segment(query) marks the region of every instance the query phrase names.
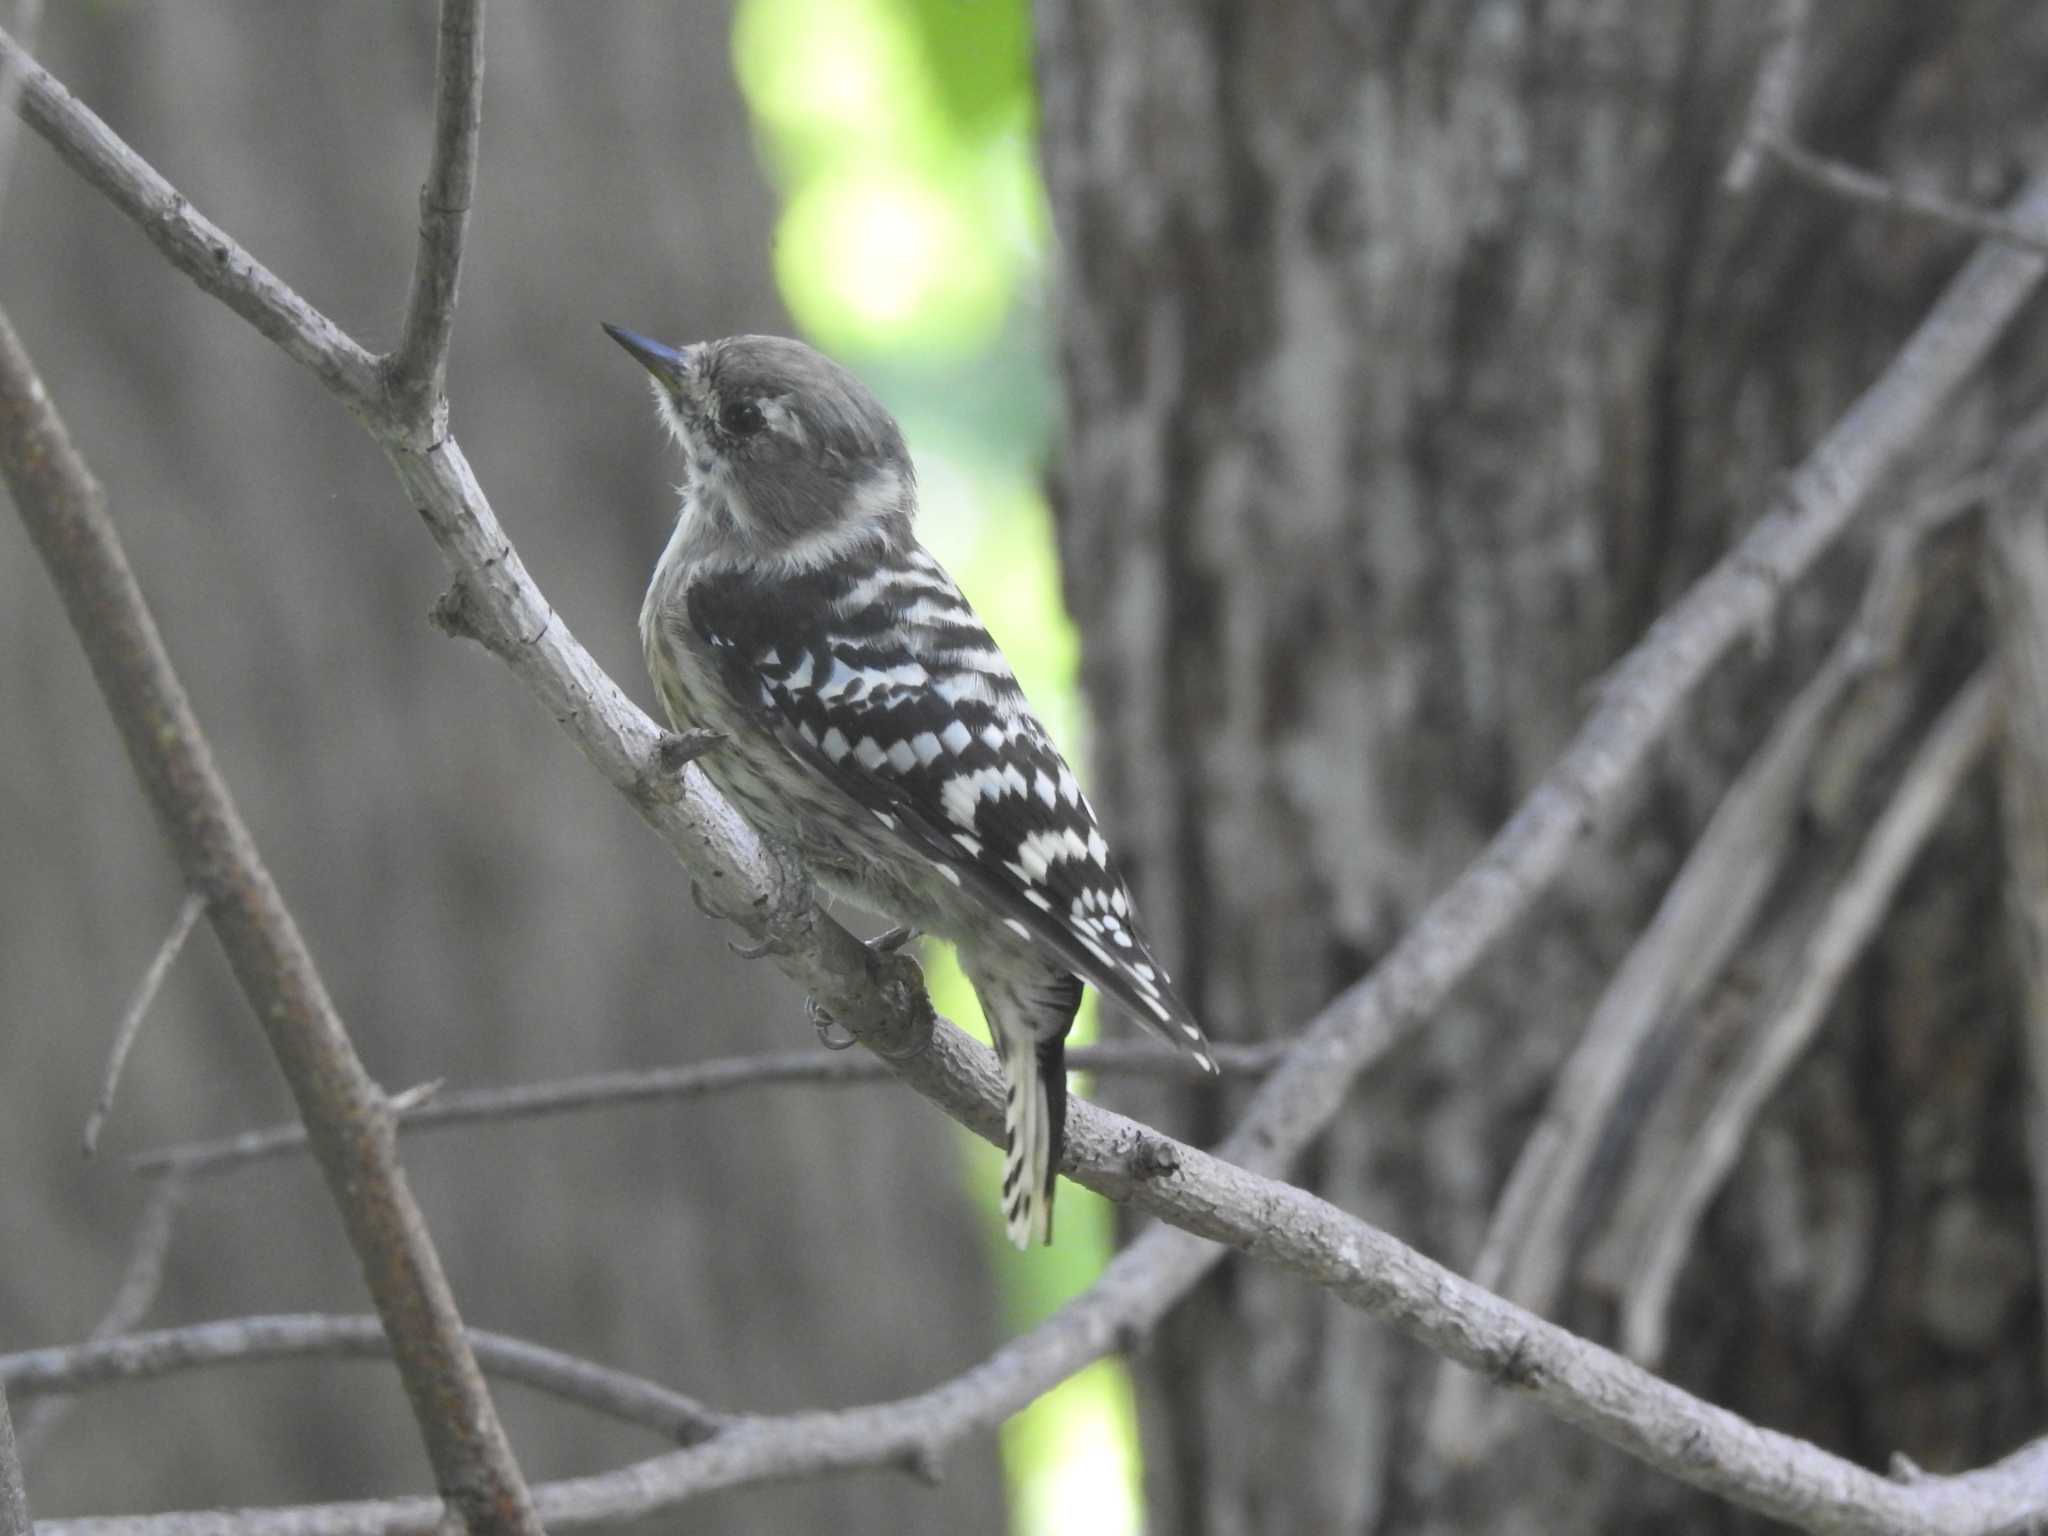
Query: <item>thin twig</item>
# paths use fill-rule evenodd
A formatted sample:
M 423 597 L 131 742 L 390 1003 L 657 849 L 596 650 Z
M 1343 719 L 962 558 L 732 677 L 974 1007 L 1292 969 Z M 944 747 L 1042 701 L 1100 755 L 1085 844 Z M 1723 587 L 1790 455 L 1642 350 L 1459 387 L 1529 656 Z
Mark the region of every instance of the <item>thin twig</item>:
M 2048 236 L 2009 216 L 1904 187 L 1898 183 L 1804 148 L 1791 129 L 1812 0 L 1778 0 L 1772 40 L 1765 53 L 1740 141 L 1724 174 L 1724 189 L 1737 195 L 1749 190 L 1765 158 L 1773 159 L 1796 177 L 1843 199 L 1892 214 L 1935 222 L 1975 237 L 2000 241 L 2041 254 L 2048 254 Z
M 17 111 L 23 85 L 22 74 L 11 59 L 0 58 L 0 208 L 4 208 L 6 192 L 10 184 L 18 138 Z M 11 27 L 24 50 L 32 49 L 40 24 L 43 0 L 15 0 Z
M 1222 1150 L 1245 1165 L 1283 1169 L 1332 1118 L 1359 1070 L 1418 1028 L 1562 873 L 1585 835 L 1614 809 L 1701 679 L 1775 614 L 1781 595 L 1848 527 L 1870 490 L 2006 329 L 2043 270 L 2039 257 L 1996 246 L 1976 253 L 1880 377 L 1829 432 L 1738 546 L 1659 622 L 1610 678 L 1591 720 L 1486 851 L 1418 921 L 1375 974 L 1340 997 L 1303 1032 Z M 1569 1336 L 1510 1308 L 1338 1212 L 1311 1222 L 1292 1203 L 1308 1199 L 1077 1101 L 1070 1168 L 1091 1185 L 1189 1229 L 1151 1229 L 1115 1258 L 1096 1287 L 999 1356 L 1005 1372 L 977 1403 L 990 1424 L 1157 1320 L 1221 1257 L 1191 1233 L 1224 1237 L 1312 1279 L 1339 1265 L 1341 1295 L 1461 1358 L 1496 1351 L 1553 1411 L 1702 1486 L 1813 1529 L 1980 1531 L 1988 1514 L 2026 1518 L 2048 1502 L 2006 1470 L 1900 1489 L 1789 1438 L 1770 1435 L 1639 1375 L 1621 1392 L 1603 1375 L 1563 1368 Z M 863 1043 L 891 1052 L 904 1079 L 981 1135 L 999 1134 L 1001 1097 L 989 1055 L 932 1021 L 920 977 L 906 956 L 880 962 L 811 902 L 799 872 L 784 868 L 691 766 L 678 776 L 653 770 L 660 733 L 588 656 L 531 581 L 451 436 L 420 452 L 369 423 L 450 566 L 471 631 L 508 666 L 689 867 L 755 930 L 784 938 L 776 963 Z M 871 1423 L 864 1443 L 816 1449 L 778 1431 L 738 1457 L 739 1434 L 712 1442 L 720 1484 L 927 1454 L 934 1438 L 904 1416 Z M 568 1485 L 580 1517 L 643 1515 L 689 1495 L 685 1480 L 641 1465 Z M 1178 1172 L 1136 1179 L 1131 1152 L 1152 1145 L 1175 1153 Z M 48 109 L 33 121 L 60 144 L 84 131 L 75 115 Z M 2024 223 L 2048 215 L 2048 180 L 2034 181 L 2014 210 Z M 1431 1295 L 1470 1299 L 1480 1314 L 1432 1312 Z M 333 1530 L 389 1528 L 348 1514 Z M 551 1490 L 543 1507 L 556 1511 L 570 1495 Z M 1123 1127 L 1122 1147 L 1099 1138 Z
M 148 1315 L 161 1289 L 165 1264 L 178 1213 L 190 1191 L 189 1181 L 174 1174 L 156 1184 L 138 1222 L 129 1259 L 110 1304 L 87 1337 L 96 1342 L 133 1332 Z M 71 1407 L 66 1399 L 33 1403 L 24 1415 L 17 1438 L 23 1461 L 32 1461 Z
M 378 1318 L 298 1314 L 238 1318 L 0 1355 L 0 1385 L 21 1398 L 74 1393 L 222 1365 L 308 1358 L 390 1359 L 391 1347 Z M 730 1426 L 744 1422 L 746 1416 L 723 1414 L 661 1384 L 533 1343 L 485 1330 L 467 1329 L 470 1345 L 486 1372 L 616 1419 L 643 1426 L 682 1446 L 697 1445 Z
M 197 892 L 189 892 L 183 897 L 170 929 L 146 970 L 129 1004 L 118 1023 L 98 1098 L 85 1124 L 82 1140 L 85 1157 L 95 1157 L 103 1127 L 110 1114 L 126 1060 L 171 965 L 176 959 L 206 903 Z
M 795 1051 L 725 1058 L 668 1067 L 601 1073 L 524 1085 L 436 1092 L 430 1099 L 414 1104 L 391 1100 L 402 1131 L 408 1134 L 480 1123 L 521 1120 L 571 1112 L 623 1108 L 651 1102 L 686 1100 L 718 1092 L 796 1085 L 833 1086 L 893 1081 L 896 1073 L 877 1056 L 835 1052 Z M 136 1156 L 130 1166 L 142 1174 L 204 1176 L 304 1149 L 303 1125 L 283 1123 L 222 1138 L 170 1147 Z M 1184 1051 L 1142 1043 L 1116 1043 L 1075 1049 L 1067 1054 L 1069 1070 L 1102 1074 L 1136 1074 L 1208 1080 L 1208 1073 Z M 1227 1074 L 1256 1075 L 1272 1069 L 1285 1049 L 1284 1041 L 1213 1048 L 1218 1067 Z
M 434 418 L 440 407 L 454 318 L 465 230 L 476 182 L 481 116 L 483 64 L 481 0 L 444 0 L 439 17 L 434 138 L 429 170 L 420 192 L 420 231 L 408 307 L 399 345 L 385 363 L 387 386 L 395 418 L 416 430 L 439 436 Z
M 1622 1337 L 1631 1356 L 1649 1363 L 1662 1359 L 1670 1298 L 1698 1221 L 1733 1167 L 1757 1115 L 1811 1042 L 1844 980 L 1884 922 L 1900 882 L 1992 742 L 1999 716 L 1995 678 L 1989 669 L 1979 672 L 1947 706 L 1916 754 L 1782 988 L 1781 996 L 1752 1035 L 1658 1209 L 1660 1214 L 1622 1304 Z
M 0 313 L 0 474 L 57 590 L 140 780 L 186 879 L 204 897 L 213 928 L 293 1094 L 377 1308 L 389 1331 L 440 1492 L 472 1531 L 539 1536 L 540 1528 L 480 1373 L 466 1345 L 452 1294 L 399 1163 L 391 1121 L 222 776 L 130 568 L 99 485 L 74 447 L 10 322 Z
M 297 362 L 306 366 L 359 416 L 367 408 L 382 408 L 376 359 L 189 204 L 181 194 L 26 53 L 15 39 L 0 31 L 0 66 L 20 73 L 19 115 L 69 166 L 135 223 L 172 265 L 243 318 Z
M 1470 1278 L 1539 1313 L 1549 1313 L 1563 1286 L 1573 1251 L 1573 1221 L 1589 1173 L 1637 1064 L 1667 1023 L 1691 1008 L 1717 983 L 1798 843 L 1793 830 L 1804 807 L 1813 760 L 1854 688 L 1876 669 L 1896 664 L 1908 619 L 1920 594 L 1919 555 L 1926 541 L 1986 497 L 1989 481 L 1977 474 L 1959 481 L 1897 523 L 1884 537 L 1858 612 L 1727 792 L 1647 925 L 1603 992 L 1569 1058 L 1557 1075 L 1538 1123 L 1525 1142 L 1495 1208 Z M 1446 1368 L 1439 1372 L 1425 1431 L 1434 1455 L 1448 1464 L 1465 1464 L 1483 1455 L 1507 1420 L 1485 1411 L 1477 1378 Z
M 2002 242 L 2035 253 L 2048 254 L 2048 236 L 2011 217 L 1933 194 L 1919 192 L 1844 163 L 1814 153 L 1790 141 L 1778 138 L 1763 146 L 1769 154 L 1795 176 L 1848 201 L 1893 214 L 1942 224 L 1960 233 Z
M 0 1536 L 34 1536 L 34 1525 L 29 1508 L 21 1460 L 17 1449 L 4 1380 L 0 1380 Z
M 1193 1148 L 1178 1148 L 1180 1172 L 1149 1184 L 1127 1171 L 1085 1180 L 1113 1198 L 1129 1199 L 1164 1182 L 1199 1193 L 1206 1214 L 1189 1222 L 1238 1251 L 1276 1263 L 1675 1477 L 1807 1530 L 1891 1536 L 1982 1536 L 2019 1525 L 2048 1511 L 2048 1442 L 1978 1472 L 1903 1484 L 1701 1401 L 1621 1357 L 1509 1304 L 1305 1190 L 1247 1172 Z M 1128 1339 L 1103 1334 L 1105 1298 L 1135 1279 L 1125 1250 L 1090 1296 L 941 1386 L 909 1398 L 846 1410 L 742 1421 L 700 1445 L 593 1476 L 538 1486 L 535 1503 L 552 1532 L 645 1517 L 707 1492 L 768 1480 L 909 1463 L 931 1465 L 964 1436 L 988 1429 L 1050 1385 Z M 168 1536 L 172 1532 L 240 1536 L 428 1536 L 439 1515 L 434 1500 L 397 1500 L 60 1523 L 44 1536 Z M 1090 1107 L 1078 1117 L 1079 1157 L 1086 1168 L 1120 1167 L 1133 1146 L 1159 1138 L 1133 1121 Z M 944 1027 L 931 1048 L 996 1080 L 987 1052 Z
M 1788 140 L 1812 0 L 1780 0 L 1773 21 L 1773 34 L 1761 63 L 1743 132 L 1724 174 L 1723 184 L 1726 191 L 1737 195 L 1747 192 L 1753 183 L 1769 144 Z

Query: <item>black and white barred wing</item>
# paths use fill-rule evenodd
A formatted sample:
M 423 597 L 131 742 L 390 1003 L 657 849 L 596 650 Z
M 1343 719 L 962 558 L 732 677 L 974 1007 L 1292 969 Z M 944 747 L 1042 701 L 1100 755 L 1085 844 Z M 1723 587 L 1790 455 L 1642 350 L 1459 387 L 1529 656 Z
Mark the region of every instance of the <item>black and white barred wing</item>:
M 1168 1039 L 1209 1060 L 1204 1038 L 1137 928 L 1128 891 L 1076 778 L 1031 712 L 1009 668 L 959 592 L 935 562 L 918 550 L 896 566 L 814 574 L 767 589 L 748 576 L 713 578 L 692 586 L 688 617 L 735 703 L 752 710 L 797 759 L 867 809 L 881 827 L 1024 940 L 1033 942 Z

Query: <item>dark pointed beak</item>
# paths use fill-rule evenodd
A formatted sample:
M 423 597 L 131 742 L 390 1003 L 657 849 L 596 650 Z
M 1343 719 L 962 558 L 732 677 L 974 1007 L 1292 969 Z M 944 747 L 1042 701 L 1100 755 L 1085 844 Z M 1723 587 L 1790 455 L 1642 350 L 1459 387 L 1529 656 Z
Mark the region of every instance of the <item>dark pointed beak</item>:
M 672 388 L 679 385 L 688 367 L 689 349 L 675 349 L 629 330 L 603 322 L 605 332 L 658 380 Z

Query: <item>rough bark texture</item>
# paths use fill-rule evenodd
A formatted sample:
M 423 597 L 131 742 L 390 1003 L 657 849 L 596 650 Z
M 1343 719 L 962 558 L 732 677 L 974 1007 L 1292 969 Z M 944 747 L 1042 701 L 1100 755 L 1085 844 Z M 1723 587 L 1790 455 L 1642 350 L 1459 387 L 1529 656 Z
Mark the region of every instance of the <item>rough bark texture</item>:
M 1744 202 L 1719 189 L 1770 8 L 1521 0 L 1337 5 L 1047 0 L 1040 6 L 1044 149 L 1062 260 L 1061 360 L 1071 419 L 1057 495 L 1065 566 L 1098 733 L 1094 781 L 1169 961 L 1218 1039 L 1256 1038 L 1290 1026 L 1369 965 L 1548 761 L 1605 665 L 1759 505 L 1773 480 L 1885 359 L 1966 242 L 1848 210 L 1775 177 Z M 1681 1286 L 1670 1374 L 1744 1411 L 1880 1465 L 1891 1451 L 1958 1468 L 2011 1448 L 2044 1409 L 2008 981 L 1996 945 L 1995 811 L 1981 782 L 1916 880 L 1824 1039 L 1763 1123 Z M 1367 1323 L 1277 1278 L 1232 1266 L 1174 1319 L 1142 1363 L 1154 1528 L 1188 1533 L 1632 1528 L 1654 1510 L 1692 1530 L 1735 1528 L 1735 1517 L 1553 1427 L 1520 1424 L 1477 1468 L 1441 1465 L 1421 1436 L 1436 1368 Z M 1625 824 L 1599 829 L 1571 891 L 1399 1062 L 1379 1076 L 1301 1171 L 1319 1191 L 1465 1266 L 1562 1052 L 1728 777 L 1849 609 L 1860 551 L 1792 605 L 1785 629 L 1718 687 Z M 2030 155 L 2048 33 L 2027 5 L 1887 3 L 1822 18 L 1802 84 L 1798 128 L 1818 148 L 1987 201 Z M 1929 479 L 1982 448 L 1999 422 L 1995 391 L 1978 388 L 1914 471 Z M 1609 1306 L 1580 1278 L 1556 1313 L 1605 1337 Z M 1188 1131 L 1220 1129 L 1229 1105 L 1214 1097 Z

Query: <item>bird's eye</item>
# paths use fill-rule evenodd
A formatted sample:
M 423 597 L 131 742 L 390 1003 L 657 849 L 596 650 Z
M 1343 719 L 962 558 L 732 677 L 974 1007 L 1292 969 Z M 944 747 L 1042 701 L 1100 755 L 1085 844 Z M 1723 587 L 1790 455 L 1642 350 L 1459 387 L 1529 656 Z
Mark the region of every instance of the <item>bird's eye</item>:
M 720 417 L 720 423 L 726 432 L 736 437 L 748 437 L 762 430 L 766 423 L 765 417 L 759 405 L 752 400 L 737 400 L 724 405 Z

